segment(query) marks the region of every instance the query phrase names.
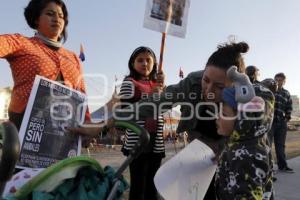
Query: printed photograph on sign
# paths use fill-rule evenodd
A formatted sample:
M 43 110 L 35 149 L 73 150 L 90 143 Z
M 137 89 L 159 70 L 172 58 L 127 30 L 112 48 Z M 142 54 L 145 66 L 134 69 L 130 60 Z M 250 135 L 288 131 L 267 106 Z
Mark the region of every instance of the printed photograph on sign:
M 184 9 L 186 0 L 167 0 L 163 1 L 159 0 L 153 0 L 153 3 L 151 11 L 151 17 L 157 19 L 170 22 L 171 23 L 178 26 L 182 26 Z
M 82 122 L 86 108 L 85 103 L 86 99 L 85 95 L 81 93 L 56 82 L 37 76 L 30 97 L 28 105 L 25 112 L 24 119 L 22 123 L 19 136 L 21 144 L 21 152 L 17 166 L 20 168 L 45 168 L 54 163 L 65 158 L 78 155 L 80 154 L 81 146 L 81 139 L 79 135 L 71 134 L 66 131 L 66 127 L 78 127 Z
M 188 14 L 188 10 L 190 6 L 190 0 L 147 0 L 144 21 L 144 27 L 156 31 L 160 32 L 164 32 L 171 35 L 184 38 L 186 34 L 187 22 Z

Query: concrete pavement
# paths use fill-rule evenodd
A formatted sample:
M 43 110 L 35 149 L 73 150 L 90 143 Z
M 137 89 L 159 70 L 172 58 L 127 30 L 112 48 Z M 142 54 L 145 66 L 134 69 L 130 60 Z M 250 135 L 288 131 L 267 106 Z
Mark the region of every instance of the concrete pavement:
M 278 181 L 274 182 L 275 195 L 275 199 L 278 200 L 300 200 L 300 156 L 292 159 L 288 160 L 288 166 L 293 169 L 295 173 L 289 173 L 283 172 L 276 170 L 275 175 Z

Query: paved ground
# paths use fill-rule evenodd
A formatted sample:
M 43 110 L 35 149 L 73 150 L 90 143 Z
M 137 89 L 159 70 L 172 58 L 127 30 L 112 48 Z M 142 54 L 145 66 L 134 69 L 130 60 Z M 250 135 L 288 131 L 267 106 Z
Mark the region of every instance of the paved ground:
M 289 131 L 287 135 L 286 150 L 287 157 L 289 158 L 288 163 L 289 167 L 291 167 L 295 172 L 294 174 L 290 174 L 278 171 L 275 172 L 275 176 L 278 180 L 274 183 L 275 191 L 275 199 L 282 200 L 299 200 L 300 198 L 300 131 Z M 274 155 L 273 157 L 276 159 Z
M 300 156 L 295 158 L 288 160 L 288 164 L 290 168 L 294 169 L 295 173 L 291 174 L 278 171 L 276 171 L 275 178 L 276 176 L 277 180 L 274 184 L 275 190 L 275 199 L 282 200 L 299 200 L 300 198 Z M 300 148 L 300 146 L 297 147 Z
M 287 136 L 287 140 L 286 147 L 287 157 L 290 158 L 288 161 L 289 166 L 294 169 L 295 173 L 294 174 L 284 173 L 276 170 L 276 174 L 277 180 L 274 184 L 275 190 L 275 200 L 300 200 L 300 130 L 295 132 L 289 132 Z M 91 153 L 91 156 L 98 160 L 102 166 L 110 165 L 114 167 L 114 168 L 118 168 L 125 159 L 121 152 L 119 148 L 113 149 L 109 149 L 105 148 L 105 151 Z M 176 152 L 173 143 L 167 145 L 167 159 L 173 156 Z M 129 180 L 129 171 L 128 169 L 123 173 L 127 180 Z M 180 149 L 180 146 L 176 145 L 176 150 Z
M 90 156 L 94 158 L 99 161 L 99 163 L 103 166 L 109 165 L 115 168 L 119 167 L 121 164 L 126 158 L 121 152 L 121 146 L 114 145 L 116 146 L 113 148 L 98 148 L 100 149 L 95 148 L 90 150 Z M 180 143 L 175 145 L 172 143 L 166 143 L 165 147 L 166 149 L 166 160 L 165 158 L 163 162 L 164 162 L 170 158 L 174 155 L 181 149 L 183 148 L 183 143 Z M 83 149 L 82 154 L 82 155 L 86 155 L 88 154 L 85 149 L 84 151 Z

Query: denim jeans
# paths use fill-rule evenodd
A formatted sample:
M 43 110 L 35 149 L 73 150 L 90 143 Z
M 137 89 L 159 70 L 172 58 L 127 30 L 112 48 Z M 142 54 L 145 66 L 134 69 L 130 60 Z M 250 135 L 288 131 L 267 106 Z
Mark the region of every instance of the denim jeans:
M 280 121 L 274 121 L 272 127 L 272 133 L 274 137 L 275 153 L 276 151 L 277 162 L 278 168 L 281 169 L 285 167 L 287 167 L 286 157 L 285 150 L 285 144 L 287 132 L 287 122 L 284 120 Z

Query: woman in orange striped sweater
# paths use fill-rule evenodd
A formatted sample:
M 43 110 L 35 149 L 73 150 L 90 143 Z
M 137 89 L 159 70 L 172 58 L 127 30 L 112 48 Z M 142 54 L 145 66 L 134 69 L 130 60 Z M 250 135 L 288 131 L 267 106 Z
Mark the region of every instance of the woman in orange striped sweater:
M 31 0 L 24 11 L 25 18 L 29 26 L 36 31 L 35 35 L 29 38 L 19 34 L 10 34 L 0 35 L 0 58 L 4 58 L 9 62 L 12 72 L 14 83 L 12 94 L 11 102 L 9 106 L 9 118 L 19 129 L 22 121 L 25 108 L 27 104 L 34 80 L 36 75 L 42 76 L 52 80 L 63 81 L 66 86 L 85 92 L 84 82 L 82 78 L 82 70 L 78 56 L 74 53 L 62 47 L 62 42 L 65 42 L 67 38 L 68 12 L 63 0 Z

